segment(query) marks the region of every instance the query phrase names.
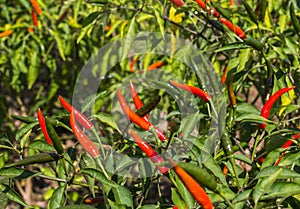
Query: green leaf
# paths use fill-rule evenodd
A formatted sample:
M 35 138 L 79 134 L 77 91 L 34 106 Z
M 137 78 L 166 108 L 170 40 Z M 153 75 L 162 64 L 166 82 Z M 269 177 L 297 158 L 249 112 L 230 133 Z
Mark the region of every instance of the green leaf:
M 84 152 L 81 156 L 79 163 L 80 169 L 89 168 L 96 168 L 95 162 L 94 161 L 91 156 L 85 153 Z M 95 184 L 95 179 L 89 175 L 85 174 L 84 173 L 84 177 L 86 180 L 90 190 L 94 198 L 95 194 L 94 188 Z
M 116 203 L 118 204 L 125 205 L 128 207 L 133 208 L 133 203 L 131 195 L 131 193 L 128 188 L 121 186 L 117 186 L 119 187 L 113 187 L 112 189 Z
M 59 33 L 50 29 L 49 28 L 49 32 L 53 35 L 56 42 L 59 53 L 61 57 L 64 61 L 66 60 L 64 52 L 65 44 L 61 38 Z
M 96 208 L 91 206 L 85 205 L 71 205 L 67 206 L 60 207 L 57 209 L 96 209 Z
M 164 33 L 165 35 L 164 28 L 164 22 L 161 16 L 161 12 L 159 11 L 155 8 L 153 8 L 157 23 L 158 23 L 161 34 L 164 40 Z
M 33 149 L 36 150 L 42 151 L 45 152 L 55 152 L 55 148 L 51 145 L 46 142 L 47 141 L 40 140 L 36 140 L 31 142 L 30 143 L 28 146 Z
M 99 121 L 108 125 L 119 132 L 120 134 L 121 132 L 118 128 L 118 126 L 114 120 L 111 115 L 104 113 L 100 112 L 90 117 L 98 119 Z
M 22 168 L 17 168 L 13 167 L 11 168 L 4 168 L 0 169 L 0 176 L 6 177 L 9 178 L 23 179 L 35 176 L 35 175 L 39 173 L 32 172 L 28 170 L 26 170 Z
M 83 112 L 83 113 L 89 109 L 91 109 L 98 99 L 104 97 L 108 95 L 108 91 L 103 91 L 103 92 L 91 95 L 86 98 L 81 107 L 81 112 Z
M 0 192 L 0 209 L 6 209 L 7 207 L 8 198 L 7 197 L 5 193 L 4 192 Z M 7 184 L 9 184 L 9 179 L 7 178 L 0 178 L 0 183 Z
M 179 209 L 182 208 L 186 208 L 185 202 L 183 201 L 175 188 L 171 188 L 171 197 L 172 201 Z
M 271 175 L 266 178 L 262 179 L 260 179 L 254 189 L 253 194 L 253 199 L 256 206 L 259 200 L 266 192 L 272 185 L 279 176 L 281 173 L 283 169 L 281 167 L 280 169 Z
M 153 205 L 147 204 L 149 205 L 144 205 L 140 207 L 137 208 L 139 209 L 157 209 L 161 208 L 157 205 Z
M 255 179 L 265 178 L 271 175 L 272 175 L 277 172 L 280 168 L 281 167 L 275 166 L 268 166 L 270 167 L 266 167 L 259 172 L 256 176 Z M 292 170 L 285 168 L 281 168 L 282 170 L 281 174 L 277 177 L 277 179 L 281 179 L 296 178 L 300 178 L 300 174 Z
M 16 140 L 19 141 L 24 135 L 30 131 L 36 126 L 40 123 L 38 122 L 33 122 L 35 123 L 31 123 L 24 126 L 16 132 Z
M 250 47 L 246 45 L 242 42 L 238 42 L 236 43 L 225 45 L 225 46 L 220 48 L 215 51 L 216 52 L 220 52 L 230 50 L 241 49 L 245 49 Z
M 99 170 L 98 170 L 91 168 L 86 168 L 79 171 L 81 172 L 81 173 L 90 175 L 92 177 L 101 182 L 101 183 L 111 187 L 114 187 L 118 185 L 114 182 L 107 179 L 103 173 Z
M 0 189 L 1 193 L 4 193 L 8 199 L 12 201 L 22 205 L 26 207 L 33 208 L 33 207 L 25 203 L 21 196 L 17 193 L 11 188 L 7 185 L 2 183 L 0 183 Z
M 252 191 L 253 190 L 246 190 L 242 192 L 237 195 L 232 201 L 232 203 L 236 203 L 247 200 L 249 198 Z
M 49 208 L 58 208 L 65 205 L 66 199 L 66 188 L 65 186 L 61 186 L 57 188 L 54 192 L 51 199 L 50 198 L 49 204 Z
M 136 17 L 135 14 L 131 20 L 126 37 L 125 38 L 122 43 L 122 49 L 121 47 L 122 52 L 123 53 L 121 53 L 123 57 L 122 56 L 121 60 L 124 60 L 128 55 L 133 43 L 135 39 L 136 31 Z
M 263 200 L 272 199 L 281 197 L 285 198 L 286 197 L 292 196 L 298 194 L 300 194 L 300 185 L 293 182 L 276 182 L 268 189 L 267 193 L 269 193 L 261 198 Z
M 38 76 L 39 70 L 39 66 L 40 58 L 38 56 L 38 51 L 34 51 L 31 55 L 31 59 L 30 57 L 31 62 L 29 67 L 27 75 L 28 85 L 28 89 L 30 90 L 35 82 L 36 82 Z
M 95 12 L 90 13 L 83 21 L 82 26 L 83 27 L 85 27 L 93 22 L 94 20 L 98 18 L 98 16 L 102 13 L 98 11 Z
M 279 164 L 279 166 L 288 166 L 294 164 L 300 157 L 299 153 L 290 153 L 286 154 L 284 158 L 283 158 Z

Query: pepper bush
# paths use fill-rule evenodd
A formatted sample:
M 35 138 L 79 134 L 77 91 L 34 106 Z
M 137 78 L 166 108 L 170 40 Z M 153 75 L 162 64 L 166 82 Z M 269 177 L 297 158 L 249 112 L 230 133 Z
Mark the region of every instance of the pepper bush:
M 20 0 L 19 2 L 0 1 L 0 74 L 1 78 L 0 127 L 0 208 L 12 208 L 16 206 L 29 208 L 181 208 L 299 208 L 300 204 L 299 117 L 299 46 L 300 28 L 299 15 L 300 2 L 295 0 L 223 1 L 180 0 L 120 1 L 111 0 L 65 1 Z M 92 67 L 90 78 L 81 79 L 80 73 Z M 102 84 L 94 92 L 89 89 L 91 83 L 96 81 Z M 167 47 L 167 53 L 154 53 Z

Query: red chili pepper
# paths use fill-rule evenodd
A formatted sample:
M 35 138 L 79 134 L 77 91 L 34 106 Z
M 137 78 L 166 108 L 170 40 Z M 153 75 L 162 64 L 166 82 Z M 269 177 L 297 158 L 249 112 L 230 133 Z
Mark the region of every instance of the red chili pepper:
M 181 0 L 170 0 L 175 6 L 180 7 L 185 3 Z
M 74 112 L 75 117 L 82 126 L 88 130 L 92 129 L 94 125 L 93 124 L 88 118 L 75 108 L 71 105 L 65 100 L 64 99 L 62 96 L 59 96 L 60 103 L 62 104 L 62 105 L 69 113 Z
M 295 86 L 293 86 L 289 87 L 283 88 L 279 90 L 270 97 L 268 101 L 267 100 L 261 111 L 261 116 L 267 119 L 268 119 L 270 112 L 271 109 L 273 105 L 281 96 L 283 94 L 295 88 Z M 266 124 L 259 124 L 258 128 L 264 129 L 266 128 Z
M 163 158 L 157 154 L 155 150 L 146 142 L 136 134 L 133 130 L 129 130 L 129 133 L 133 138 L 140 148 L 154 164 L 156 164 L 164 162 Z M 159 171 L 163 174 L 167 173 L 170 169 L 171 168 L 160 166 L 156 166 Z
M 100 155 L 98 148 L 95 145 L 84 132 L 80 129 L 75 120 L 75 114 L 76 113 L 72 112 L 70 114 L 70 125 L 75 135 L 79 142 L 86 151 L 93 157 L 101 156 Z
M 204 10 L 208 12 L 209 14 L 213 14 L 213 16 L 218 17 L 220 16 L 220 13 L 216 10 L 213 8 L 208 7 L 207 4 L 209 1 L 206 1 L 206 3 L 201 0 L 195 0 L 200 7 Z
M 202 99 L 202 100 L 206 102 L 210 100 L 210 95 L 201 89 L 196 87 L 184 84 L 181 84 L 176 82 L 172 80 L 168 81 L 174 86 L 190 92 L 196 96 L 197 96 Z
M 38 26 L 38 19 L 36 14 L 34 10 L 32 9 L 31 13 L 32 17 L 32 19 L 34 26 Z
M 169 160 L 175 172 L 179 177 L 182 181 L 186 187 L 195 199 L 202 207 L 204 209 L 212 209 L 213 207 L 213 205 L 209 197 L 205 191 L 189 174 L 171 159 L 169 157 Z
M 42 11 L 39 5 L 36 0 L 30 0 L 31 3 L 33 7 L 37 13 L 37 14 L 41 15 L 42 13 Z
M 3 37 L 10 36 L 8 35 L 12 34 L 13 30 L 8 30 L 0 33 L 0 38 Z
M 234 0 L 230 0 L 229 2 L 229 6 L 233 6 L 234 4 Z
M 63 12 L 63 14 L 59 17 L 59 21 L 60 21 L 64 20 L 67 15 L 69 11 L 69 9 L 67 9 L 67 10 Z
M 143 108 L 143 103 L 140 98 L 131 80 L 130 83 L 130 91 L 136 108 L 136 110 L 139 110 L 142 106 Z M 147 121 L 148 121 L 149 116 L 147 113 L 143 118 Z
M 156 62 L 148 66 L 147 70 L 150 71 L 156 69 L 165 65 L 166 63 L 162 61 L 157 61 L 159 62 Z
M 223 74 L 221 80 L 222 84 L 224 85 L 226 81 L 228 69 L 228 66 L 226 66 L 225 70 L 224 68 Z
M 259 157 L 258 160 L 260 163 L 263 163 L 265 159 L 264 157 Z
M 229 28 L 229 30 L 233 31 L 238 36 L 242 39 L 243 39 L 243 40 L 247 38 L 247 37 L 244 31 L 239 27 L 228 20 L 224 18 L 221 17 L 220 16 L 219 21 L 225 25 Z
M 48 143 L 48 144 L 53 145 L 53 143 L 49 135 L 48 134 L 47 130 L 46 125 L 45 119 L 40 108 L 39 107 L 37 113 L 39 124 L 40 126 L 43 134 L 45 138 Z
M 285 144 L 281 146 L 281 148 L 285 148 L 285 149 L 289 147 L 293 144 L 293 140 L 289 139 L 291 140 L 288 140 Z M 274 165 L 277 166 L 281 160 L 284 156 L 286 152 L 286 149 L 277 160 Z M 293 137 L 295 140 L 299 139 L 300 135 L 300 133 L 298 133 L 293 136 Z M 299 126 L 298 128 L 300 128 Z
M 152 127 L 154 128 L 160 140 L 161 139 L 163 141 L 167 140 L 166 136 L 157 128 L 153 126 L 150 122 L 147 121 L 143 118 L 138 115 L 133 111 L 130 109 L 127 103 L 120 90 L 120 89 L 117 90 L 118 98 L 119 102 L 121 107 L 123 111 L 131 121 L 141 127 L 142 129 L 147 130 L 149 130 L 151 126 Z

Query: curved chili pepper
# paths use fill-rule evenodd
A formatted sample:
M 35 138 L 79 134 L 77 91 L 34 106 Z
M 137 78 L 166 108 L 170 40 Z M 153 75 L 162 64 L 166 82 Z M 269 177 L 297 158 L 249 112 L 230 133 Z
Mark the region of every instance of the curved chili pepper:
M 76 113 L 72 112 L 70 114 L 70 125 L 75 135 L 79 142 L 86 151 L 93 157 L 101 156 L 100 155 L 98 148 L 95 145 L 84 132 L 80 129 L 75 120 L 75 114 Z
M 221 76 L 221 81 L 223 85 L 225 84 L 227 76 L 228 68 L 228 67 L 227 65 L 225 69 L 224 69 L 222 77 Z
M 31 3 L 33 7 L 37 13 L 37 14 L 41 15 L 42 13 L 42 11 L 39 5 L 36 0 L 30 0 Z
M 8 35 L 12 34 L 13 30 L 7 30 L 5 31 L 0 33 L 0 38 L 3 37 L 10 36 Z
M 170 0 L 175 6 L 180 7 L 185 4 L 184 3 L 182 0 L 181 0 Z
M 156 62 L 148 66 L 147 70 L 150 71 L 161 67 L 165 65 L 166 63 L 162 61 L 157 61 L 159 62 Z
M 53 145 L 53 143 L 49 135 L 48 134 L 47 130 L 46 125 L 45 119 L 40 108 L 38 108 L 38 112 L 37 113 L 39 124 L 41 128 L 43 134 L 45 138 L 48 143 L 48 144 Z
M 172 80 L 168 81 L 174 86 L 190 92 L 196 96 L 197 96 L 202 99 L 202 100 L 206 102 L 210 100 L 210 95 L 201 89 L 196 87 L 184 84 L 181 84 L 176 82 Z
M 74 115 L 75 117 L 82 126 L 88 130 L 92 129 L 94 125 L 93 124 L 89 119 L 74 107 L 67 102 L 62 96 L 59 96 L 60 103 L 62 104 L 62 105 L 69 113 L 74 112 Z
M 213 205 L 209 197 L 205 191 L 189 174 L 171 159 L 169 157 L 169 160 L 171 164 L 173 167 L 173 169 L 178 176 L 195 199 L 202 207 L 204 209 L 212 209 L 213 207 Z
M 143 103 L 140 98 L 131 80 L 130 83 L 130 91 L 136 108 L 136 110 L 138 110 L 143 107 Z M 148 120 L 149 117 L 147 113 L 144 117 L 145 120 Z
M 295 88 L 295 86 L 293 86 L 289 87 L 283 88 L 279 90 L 270 97 L 266 102 L 261 111 L 261 116 L 267 119 L 268 119 L 270 112 L 271 109 L 273 105 L 281 96 L 283 94 Z M 258 128 L 264 129 L 266 128 L 266 124 L 259 124 Z
M 286 149 L 291 146 L 293 144 L 293 140 L 289 139 L 285 144 L 281 146 L 281 148 L 285 148 Z M 274 165 L 277 166 L 280 162 L 281 160 L 284 156 L 286 152 L 286 150 L 280 155 L 280 156 L 277 160 Z M 300 133 L 298 133 L 293 136 L 293 137 L 295 140 L 299 139 L 300 135 Z
M 228 85 L 228 94 L 232 107 L 236 107 L 236 98 L 234 93 L 233 84 L 234 74 L 232 74 L 229 80 Z
M 38 26 L 38 19 L 36 14 L 34 10 L 32 9 L 31 13 L 32 17 L 32 19 L 34 26 Z
M 243 40 L 247 38 L 247 37 L 244 31 L 239 27 L 228 20 L 224 18 L 220 17 L 219 20 L 222 23 L 230 29 L 228 30 L 231 30 L 233 32 L 242 39 L 243 39 Z
M 117 90 L 118 98 L 119 102 L 121 107 L 123 111 L 131 121 L 139 126 L 143 129 L 145 130 L 149 130 L 152 126 L 154 128 L 157 134 L 159 139 L 163 141 L 167 140 L 166 136 L 157 128 L 140 116 L 130 109 L 127 103 L 120 90 L 120 89 Z
M 156 164 L 164 162 L 163 158 L 159 155 L 156 152 L 151 146 L 136 134 L 133 130 L 129 130 L 129 134 L 133 137 L 134 140 L 140 148 L 154 164 Z M 167 173 L 170 169 L 171 168 L 160 166 L 156 166 L 159 171 L 163 174 Z

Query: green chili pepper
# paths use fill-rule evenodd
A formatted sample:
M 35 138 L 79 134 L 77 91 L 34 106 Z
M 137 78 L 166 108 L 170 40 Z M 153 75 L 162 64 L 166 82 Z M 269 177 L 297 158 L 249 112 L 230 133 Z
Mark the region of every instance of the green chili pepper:
M 42 163 L 56 161 L 60 158 L 59 157 L 56 153 L 39 153 L 32 156 L 28 157 L 27 157 L 21 160 L 11 164 L 10 164 L 5 167 L 21 166 L 33 164 L 38 163 Z
M 294 9 L 294 5 L 295 4 L 291 3 L 290 8 L 290 13 L 292 25 L 293 25 L 295 29 L 298 34 L 300 33 L 300 25 L 297 19 Z
M 247 38 L 244 40 L 246 44 L 250 46 L 259 51 L 262 51 L 264 47 L 264 45 L 259 41 L 252 38 Z
M 253 11 L 249 4 L 244 0 L 242 3 L 244 6 L 246 10 L 246 11 L 248 14 L 251 20 L 256 24 L 258 24 L 257 16 L 256 15 Z
M 161 97 L 159 96 L 156 97 L 148 103 L 145 104 L 140 108 L 135 112 L 140 116 L 143 117 L 153 110 L 153 109 L 160 101 Z
M 22 122 L 26 123 L 30 123 L 37 122 L 37 117 L 28 117 L 15 115 L 11 115 L 12 118 L 19 120 Z
M 233 155 L 232 143 L 229 137 L 227 132 L 224 132 L 221 138 L 221 144 L 223 148 L 226 155 L 226 156 L 230 157 L 229 156 Z
M 204 169 L 203 169 L 198 166 L 192 165 L 194 164 L 184 162 L 180 162 L 179 165 L 181 167 L 186 171 L 200 183 L 209 189 L 213 191 L 215 191 L 217 187 L 217 183 L 214 177 L 208 172 Z
M 268 5 L 266 4 L 268 4 L 267 0 L 261 0 L 260 7 L 260 17 L 259 18 L 261 21 L 264 20 L 266 10 Z
M 58 154 L 62 155 L 64 153 L 64 149 L 63 148 L 60 140 L 54 128 L 51 123 L 51 121 L 47 118 L 45 119 L 46 123 L 47 131 L 53 143 L 54 147 L 56 150 Z
M 225 9 L 218 4 L 214 4 L 214 8 L 224 17 L 229 20 L 230 19 L 230 15 L 229 11 Z

